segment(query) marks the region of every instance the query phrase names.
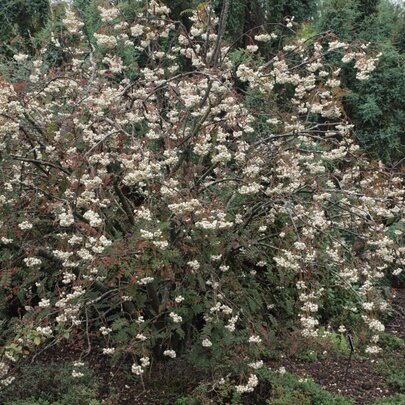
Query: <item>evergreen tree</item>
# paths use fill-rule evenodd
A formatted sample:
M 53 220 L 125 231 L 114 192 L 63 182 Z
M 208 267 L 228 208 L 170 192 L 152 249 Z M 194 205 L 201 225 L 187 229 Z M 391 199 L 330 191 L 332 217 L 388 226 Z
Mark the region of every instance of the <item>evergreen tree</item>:
M 5 41 L 10 39 L 15 35 L 19 35 L 24 38 L 28 38 L 33 35 L 44 26 L 48 18 L 50 7 L 49 0 L 2 0 L 0 3 L 0 40 Z
M 371 157 L 393 162 L 403 157 L 405 150 L 405 100 L 403 96 L 405 92 L 405 16 L 402 9 L 388 1 L 366 0 L 330 0 L 323 3 L 320 14 L 315 24 L 317 32 L 332 31 L 341 39 L 352 42 L 358 40 L 368 41 L 374 50 L 382 53 L 378 67 L 367 84 L 355 80 L 352 67 L 346 68 L 343 82 L 349 93 L 345 100 L 346 111 L 357 129 L 357 136 L 363 147 L 369 152 Z

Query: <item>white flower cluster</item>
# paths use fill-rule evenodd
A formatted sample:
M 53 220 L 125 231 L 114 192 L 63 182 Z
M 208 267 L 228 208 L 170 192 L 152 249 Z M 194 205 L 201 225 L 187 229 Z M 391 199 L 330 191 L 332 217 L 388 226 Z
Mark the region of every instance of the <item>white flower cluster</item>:
M 236 328 L 236 322 L 238 321 L 239 317 L 237 314 L 236 316 L 232 317 L 228 320 L 228 322 L 224 327 L 230 332 L 234 332 Z
M 131 27 L 131 32 L 132 36 L 136 37 L 141 36 L 144 32 L 144 27 L 140 24 L 135 24 L 135 25 Z
M 134 363 L 131 367 L 131 369 L 132 373 L 139 376 L 143 374 L 146 368 L 150 365 L 150 361 L 149 357 L 142 357 L 140 360 L 140 365 L 136 363 Z
M 204 218 L 198 221 L 196 221 L 195 226 L 198 228 L 205 230 L 228 229 L 233 226 L 233 222 L 226 219 L 226 213 L 219 210 L 215 210 L 217 211 L 212 212 L 208 218 Z
M 19 54 L 15 54 L 13 57 L 14 60 L 18 62 L 23 62 L 27 60 L 29 56 L 30 55 L 20 53 Z
M 140 207 L 140 208 L 134 211 L 135 216 L 139 219 L 150 221 L 152 220 L 152 214 L 150 210 L 148 208 L 144 207 Z
M 266 34 L 259 34 L 254 36 L 254 38 L 256 41 L 263 42 L 267 42 L 272 38 L 270 34 L 264 33 Z
M 107 64 L 109 66 L 109 70 L 113 73 L 122 73 L 125 68 L 123 61 L 119 56 L 110 57 L 106 55 L 103 59 L 103 63 Z
M 385 327 L 379 320 L 375 319 L 370 319 L 366 316 L 363 316 L 364 320 L 366 321 L 369 328 L 374 331 L 379 332 L 383 332 L 385 329 Z
M 33 225 L 33 224 L 27 221 L 25 221 L 21 222 L 18 226 L 21 230 L 28 230 L 32 229 Z
M 136 336 L 136 340 L 137 339 L 140 341 L 146 341 L 147 339 L 147 338 L 144 334 L 140 333 L 139 332 Z
M 38 303 L 38 307 L 42 308 L 46 308 L 50 306 L 50 300 L 45 298 L 42 298 L 40 302 Z
M 182 215 L 186 213 L 190 213 L 193 212 L 198 209 L 201 208 L 201 204 L 199 200 L 195 199 L 193 199 L 186 202 L 184 202 L 169 204 L 168 207 L 171 211 L 177 215 Z
M 156 0 L 152 0 L 149 4 L 148 11 L 150 13 L 153 15 L 155 15 L 162 16 L 167 15 L 170 13 L 170 9 L 165 5 L 163 4 L 159 4 Z
M 53 332 L 51 327 L 49 326 L 42 327 L 40 326 L 36 328 L 36 331 L 41 334 L 41 335 L 45 337 L 49 337 L 52 336 Z
M 105 22 L 110 22 L 114 20 L 119 15 L 119 11 L 118 9 L 114 7 L 106 8 L 99 6 L 98 9 L 100 13 L 102 21 Z
M 165 350 L 163 353 L 164 356 L 172 358 L 176 358 L 176 352 L 173 350 Z
M 75 34 L 79 33 L 81 29 L 84 25 L 84 23 L 77 19 L 76 15 L 75 14 L 72 10 L 68 9 L 66 12 L 65 18 L 62 20 L 63 22 L 66 26 L 68 30 L 71 34 Z
M 196 260 L 191 261 L 187 262 L 187 264 L 193 271 L 197 271 L 200 267 L 201 266 L 199 262 Z
M 7 373 L 8 374 L 10 367 L 8 364 L 2 361 L 0 361 L 0 386 L 5 387 L 6 387 L 12 383 L 15 379 L 15 377 L 14 376 L 10 376 L 6 377 Z
M 80 370 L 84 367 L 84 363 L 80 361 L 75 361 L 73 365 L 74 367 L 72 371 L 72 377 L 75 378 L 79 378 L 84 377 L 84 373 Z
M 115 48 L 117 45 L 117 39 L 113 36 L 106 35 L 102 34 L 94 33 L 94 38 L 95 38 L 98 45 L 105 48 L 110 49 Z
M 83 216 L 86 220 L 88 220 L 91 226 L 94 227 L 98 227 L 102 225 L 103 221 L 98 213 L 92 210 L 89 210 L 85 212 Z
M 340 48 L 345 49 L 347 49 L 349 44 L 336 40 L 334 41 L 329 42 L 329 51 L 335 50 Z
M 366 353 L 371 354 L 378 354 L 381 350 L 381 348 L 375 345 L 371 346 L 367 346 L 365 350 Z
M 256 375 L 252 374 L 249 377 L 249 378 L 246 385 L 241 385 L 235 386 L 236 391 L 239 393 L 244 393 L 253 392 L 259 383 L 259 381 Z
M 145 277 L 141 279 L 138 282 L 139 285 L 146 285 L 151 283 L 155 280 L 154 279 L 153 277 Z
M 248 364 L 249 367 L 255 369 L 259 369 L 263 367 L 264 366 L 264 362 L 261 360 L 259 361 L 253 362 Z
M 67 227 L 71 226 L 74 222 L 74 217 L 72 213 L 70 212 L 64 212 L 58 215 L 59 225 L 62 227 Z
M 35 267 L 40 266 L 42 262 L 41 259 L 34 257 L 29 257 L 24 259 L 24 263 L 25 263 L 27 267 Z
M 202 342 L 202 346 L 208 348 L 212 346 L 212 342 L 209 339 L 205 338 L 207 339 L 203 339 Z
M 369 57 L 365 54 L 364 54 L 359 57 L 358 58 L 355 64 L 355 68 L 359 69 L 355 77 L 359 80 L 367 80 L 372 72 L 376 69 L 376 66 L 381 54 L 378 54 L 375 58 Z
M 258 50 L 258 46 L 256 45 L 247 45 L 246 48 L 247 51 L 251 53 L 253 53 L 257 51 Z
M 101 333 L 101 334 L 105 336 L 110 334 L 112 331 L 112 329 L 104 326 L 103 326 L 99 329 Z
M 173 323 L 181 323 L 183 319 L 182 318 L 182 317 L 177 314 L 173 312 L 172 311 L 169 315 L 170 318 L 172 319 Z
M 248 342 L 251 343 L 261 343 L 262 341 L 261 337 L 257 335 L 253 335 L 249 337 Z

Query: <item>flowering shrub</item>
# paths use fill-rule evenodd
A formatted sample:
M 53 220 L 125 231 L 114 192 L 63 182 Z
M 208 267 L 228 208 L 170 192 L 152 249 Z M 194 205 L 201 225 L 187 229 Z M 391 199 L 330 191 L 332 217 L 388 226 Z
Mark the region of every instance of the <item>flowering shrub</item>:
M 2 303 L 10 318 L 3 326 L 8 337 L 2 351 L 1 375 L 3 384 L 10 384 L 9 368 L 20 356 L 51 339 L 67 339 L 80 334 L 87 336 L 88 350 L 99 350 L 116 359 L 124 355 L 133 357 L 132 372 L 141 378 L 153 358 L 173 358 L 186 352 L 207 368 L 215 364 L 216 385 L 233 381 L 237 393 L 251 392 L 260 383 L 255 371 L 263 366 L 263 351 L 271 345 L 277 323 L 288 318 L 301 328 L 303 336 L 317 336 L 319 323 L 340 322 L 354 314 L 369 328 L 371 337 L 368 353 L 377 352 L 379 332 L 385 329 L 377 316 L 388 307 L 379 290 L 383 278 L 392 272 L 399 273 L 403 267 L 405 249 L 400 247 L 404 206 L 401 180 L 380 163 L 367 161 L 352 138 L 353 128 L 342 113 L 339 73 L 328 56 L 337 54 L 345 63 L 353 60 L 359 81 L 368 79 L 379 57 L 359 44 L 345 44 L 329 34 L 309 41 L 295 39 L 267 61 L 258 52 L 273 36 L 260 27 L 246 49 L 233 50 L 223 41 L 225 11 L 217 18 L 207 3 L 192 13 L 190 30 L 170 18 L 170 9 L 154 0 L 131 21 L 126 21 L 117 7 L 100 7 L 101 27 L 90 39 L 82 33 L 83 23 L 73 9 L 67 9 L 61 27 L 35 56 L 15 55 L 10 71 L 20 71 L 22 63 L 29 71 L 24 78 L 3 77 L 0 85 L 1 223 Z M 60 65 L 49 69 L 47 53 L 58 49 Z M 94 336 L 98 337 L 100 348 L 90 346 Z M 80 379 L 80 367 L 74 374 Z

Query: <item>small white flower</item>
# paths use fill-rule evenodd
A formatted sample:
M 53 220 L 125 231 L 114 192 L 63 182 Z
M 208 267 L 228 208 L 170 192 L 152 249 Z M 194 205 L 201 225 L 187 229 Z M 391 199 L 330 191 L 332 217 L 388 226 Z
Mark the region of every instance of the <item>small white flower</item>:
M 151 283 L 155 280 L 154 279 L 153 277 L 145 277 L 141 279 L 138 282 L 139 285 L 146 285 Z
M 74 218 L 72 213 L 70 212 L 68 213 L 61 213 L 58 218 L 59 220 L 59 225 L 62 227 L 68 227 L 74 223 Z
M 208 339 L 204 339 L 202 342 L 202 346 L 205 347 L 210 347 L 212 346 L 212 342 Z
M 163 355 L 171 358 L 176 358 L 176 352 L 173 350 L 165 350 L 163 353 Z
M 176 303 L 180 303 L 184 301 L 184 297 L 180 295 L 176 297 L 175 300 Z
M 144 30 L 143 26 L 139 24 L 137 24 L 131 27 L 131 32 L 132 36 L 136 37 L 142 35 Z
M 101 334 L 105 336 L 109 334 L 112 330 L 111 328 L 108 328 L 104 326 L 103 326 L 99 329 L 101 333 Z
M 236 391 L 239 393 L 253 392 L 255 387 L 257 386 L 259 382 L 257 376 L 253 374 L 251 374 L 246 385 L 240 385 L 235 387 Z
M 403 272 L 403 269 L 399 268 L 398 268 L 394 270 L 393 270 L 392 274 L 395 276 L 397 276 Z
M 190 261 L 186 264 L 194 270 L 198 270 L 200 267 L 200 265 L 198 261 L 196 260 L 192 260 L 194 261 Z
M 373 319 L 369 321 L 368 326 L 371 330 L 376 330 L 374 331 L 382 332 L 385 330 L 385 326 L 379 321 L 377 319 Z
M 80 378 L 84 376 L 85 375 L 81 372 L 79 372 L 75 370 L 73 370 L 72 373 L 72 377 L 75 378 Z
M 143 341 L 147 340 L 147 337 L 141 333 L 140 333 L 136 335 L 136 339 L 141 340 L 139 341 Z
M 83 215 L 84 218 L 89 221 L 90 226 L 95 227 L 102 225 L 103 221 L 97 212 L 91 211 L 93 210 L 87 210 Z
M 169 315 L 173 322 L 176 323 L 181 323 L 182 321 L 182 317 L 173 312 L 172 311 Z
M 131 370 L 135 375 L 139 375 L 138 376 L 143 374 L 144 370 L 143 371 L 142 366 L 139 365 L 135 363 L 131 366 Z
M 40 302 L 38 303 L 38 307 L 43 308 L 49 307 L 50 305 L 50 300 L 48 299 L 42 298 Z
M 257 51 L 258 50 L 258 46 L 256 45 L 248 45 L 246 48 L 247 51 L 253 53 Z
M 26 61 L 27 60 L 29 56 L 26 54 L 18 53 L 20 54 L 15 54 L 13 57 L 14 60 L 18 62 Z
M 271 38 L 272 37 L 268 34 L 258 34 L 260 35 L 255 35 L 254 38 L 256 41 L 262 42 L 266 42 L 270 40 Z
M 149 357 L 142 357 L 140 360 L 141 363 L 143 368 L 145 368 L 150 365 L 150 361 Z
M 381 350 L 382 349 L 375 345 L 373 346 L 368 346 L 365 350 L 366 353 L 371 354 L 376 354 L 380 352 Z
M 260 336 L 256 335 L 252 335 L 251 337 L 250 335 L 248 342 L 251 343 L 260 343 L 262 342 L 262 338 L 261 340 Z
M 250 363 L 249 362 L 248 366 L 254 369 L 258 369 L 263 367 L 263 363 L 264 364 L 262 360 L 259 361 Z
M 278 373 L 281 375 L 282 375 L 286 374 L 286 370 L 285 367 L 281 367 L 278 369 Z
M 47 337 L 51 336 L 53 332 L 52 333 L 52 328 L 48 326 L 44 327 L 37 327 L 36 330 L 38 332 L 44 336 Z
M 362 304 L 363 308 L 368 311 L 371 311 L 374 307 L 374 303 L 370 302 L 366 302 Z
M 27 230 L 32 229 L 33 225 L 33 224 L 27 221 L 25 221 L 21 222 L 18 226 L 21 230 Z
M 23 260 L 27 267 L 33 267 L 40 266 L 42 262 L 41 259 L 34 257 L 28 257 L 30 258 L 26 258 Z

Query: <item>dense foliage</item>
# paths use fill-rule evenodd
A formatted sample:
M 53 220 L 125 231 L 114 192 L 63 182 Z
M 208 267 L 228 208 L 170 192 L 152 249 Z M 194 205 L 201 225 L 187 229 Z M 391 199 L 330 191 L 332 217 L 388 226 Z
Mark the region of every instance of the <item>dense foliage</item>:
M 342 78 L 345 87 L 348 91 L 345 101 L 345 110 L 356 127 L 356 136 L 363 148 L 367 150 L 372 158 L 381 159 L 392 164 L 403 158 L 405 153 L 405 130 L 404 121 L 405 101 L 403 96 L 405 89 L 405 49 L 403 40 L 405 32 L 405 16 L 402 8 L 387 1 L 365 1 L 355 0 L 345 1 L 329 0 L 324 3 L 321 14 L 315 25 L 318 31 L 330 30 L 337 34 L 339 38 L 350 41 L 360 39 L 370 43 L 372 47 L 382 53 L 378 67 L 371 80 L 367 84 L 356 82 L 352 69 L 346 67 Z
M 48 17 L 50 5 L 48 0 L 2 0 L 0 7 L 0 39 L 2 42 L 10 39 L 18 35 L 27 40 L 45 25 Z M 4 52 L 5 48 L 1 47 L 0 49 Z
M 208 2 L 188 12 L 188 24 L 172 19 L 168 6 L 154 1 L 129 8 L 127 2 L 82 9 L 66 8 L 60 20 L 52 20 L 33 55 L 18 52 L 4 63 L 0 91 L 0 204 L 1 311 L 4 317 L 1 375 L 3 385 L 12 384 L 12 365 L 44 342 L 85 336 L 87 344 L 82 351 L 100 350 L 115 361 L 130 356 L 133 372 L 140 379 L 153 360 L 186 355 L 201 368 L 211 370 L 214 389 L 222 390 L 225 386 L 239 394 L 254 391 L 267 351 L 280 327 L 300 328 L 304 337 L 319 337 L 319 326 L 339 329 L 362 327 L 369 333 L 368 353 L 378 353 L 379 334 L 385 329 L 378 316 L 389 308 L 381 290 L 385 276 L 400 274 L 404 263 L 403 232 L 404 192 L 400 177 L 381 163 L 369 160 L 359 148 L 343 107 L 345 92 L 341 85 L 342 64 L 352 64 L 353 82 L 372 83 L 380 54 L 362 42 L 342 42 L 329 32 L 306 39 L 291 37 L 269 56 L 265 47 L 279 35 L 262 27 L 248 34 L 250 44 L 234 50 L 225 38 L 228 1 L 218 15 Z M 82 378 L 80 361 L 71 375 Z M 295 27 L 292 17 L 283 22 L 288 30 Z

